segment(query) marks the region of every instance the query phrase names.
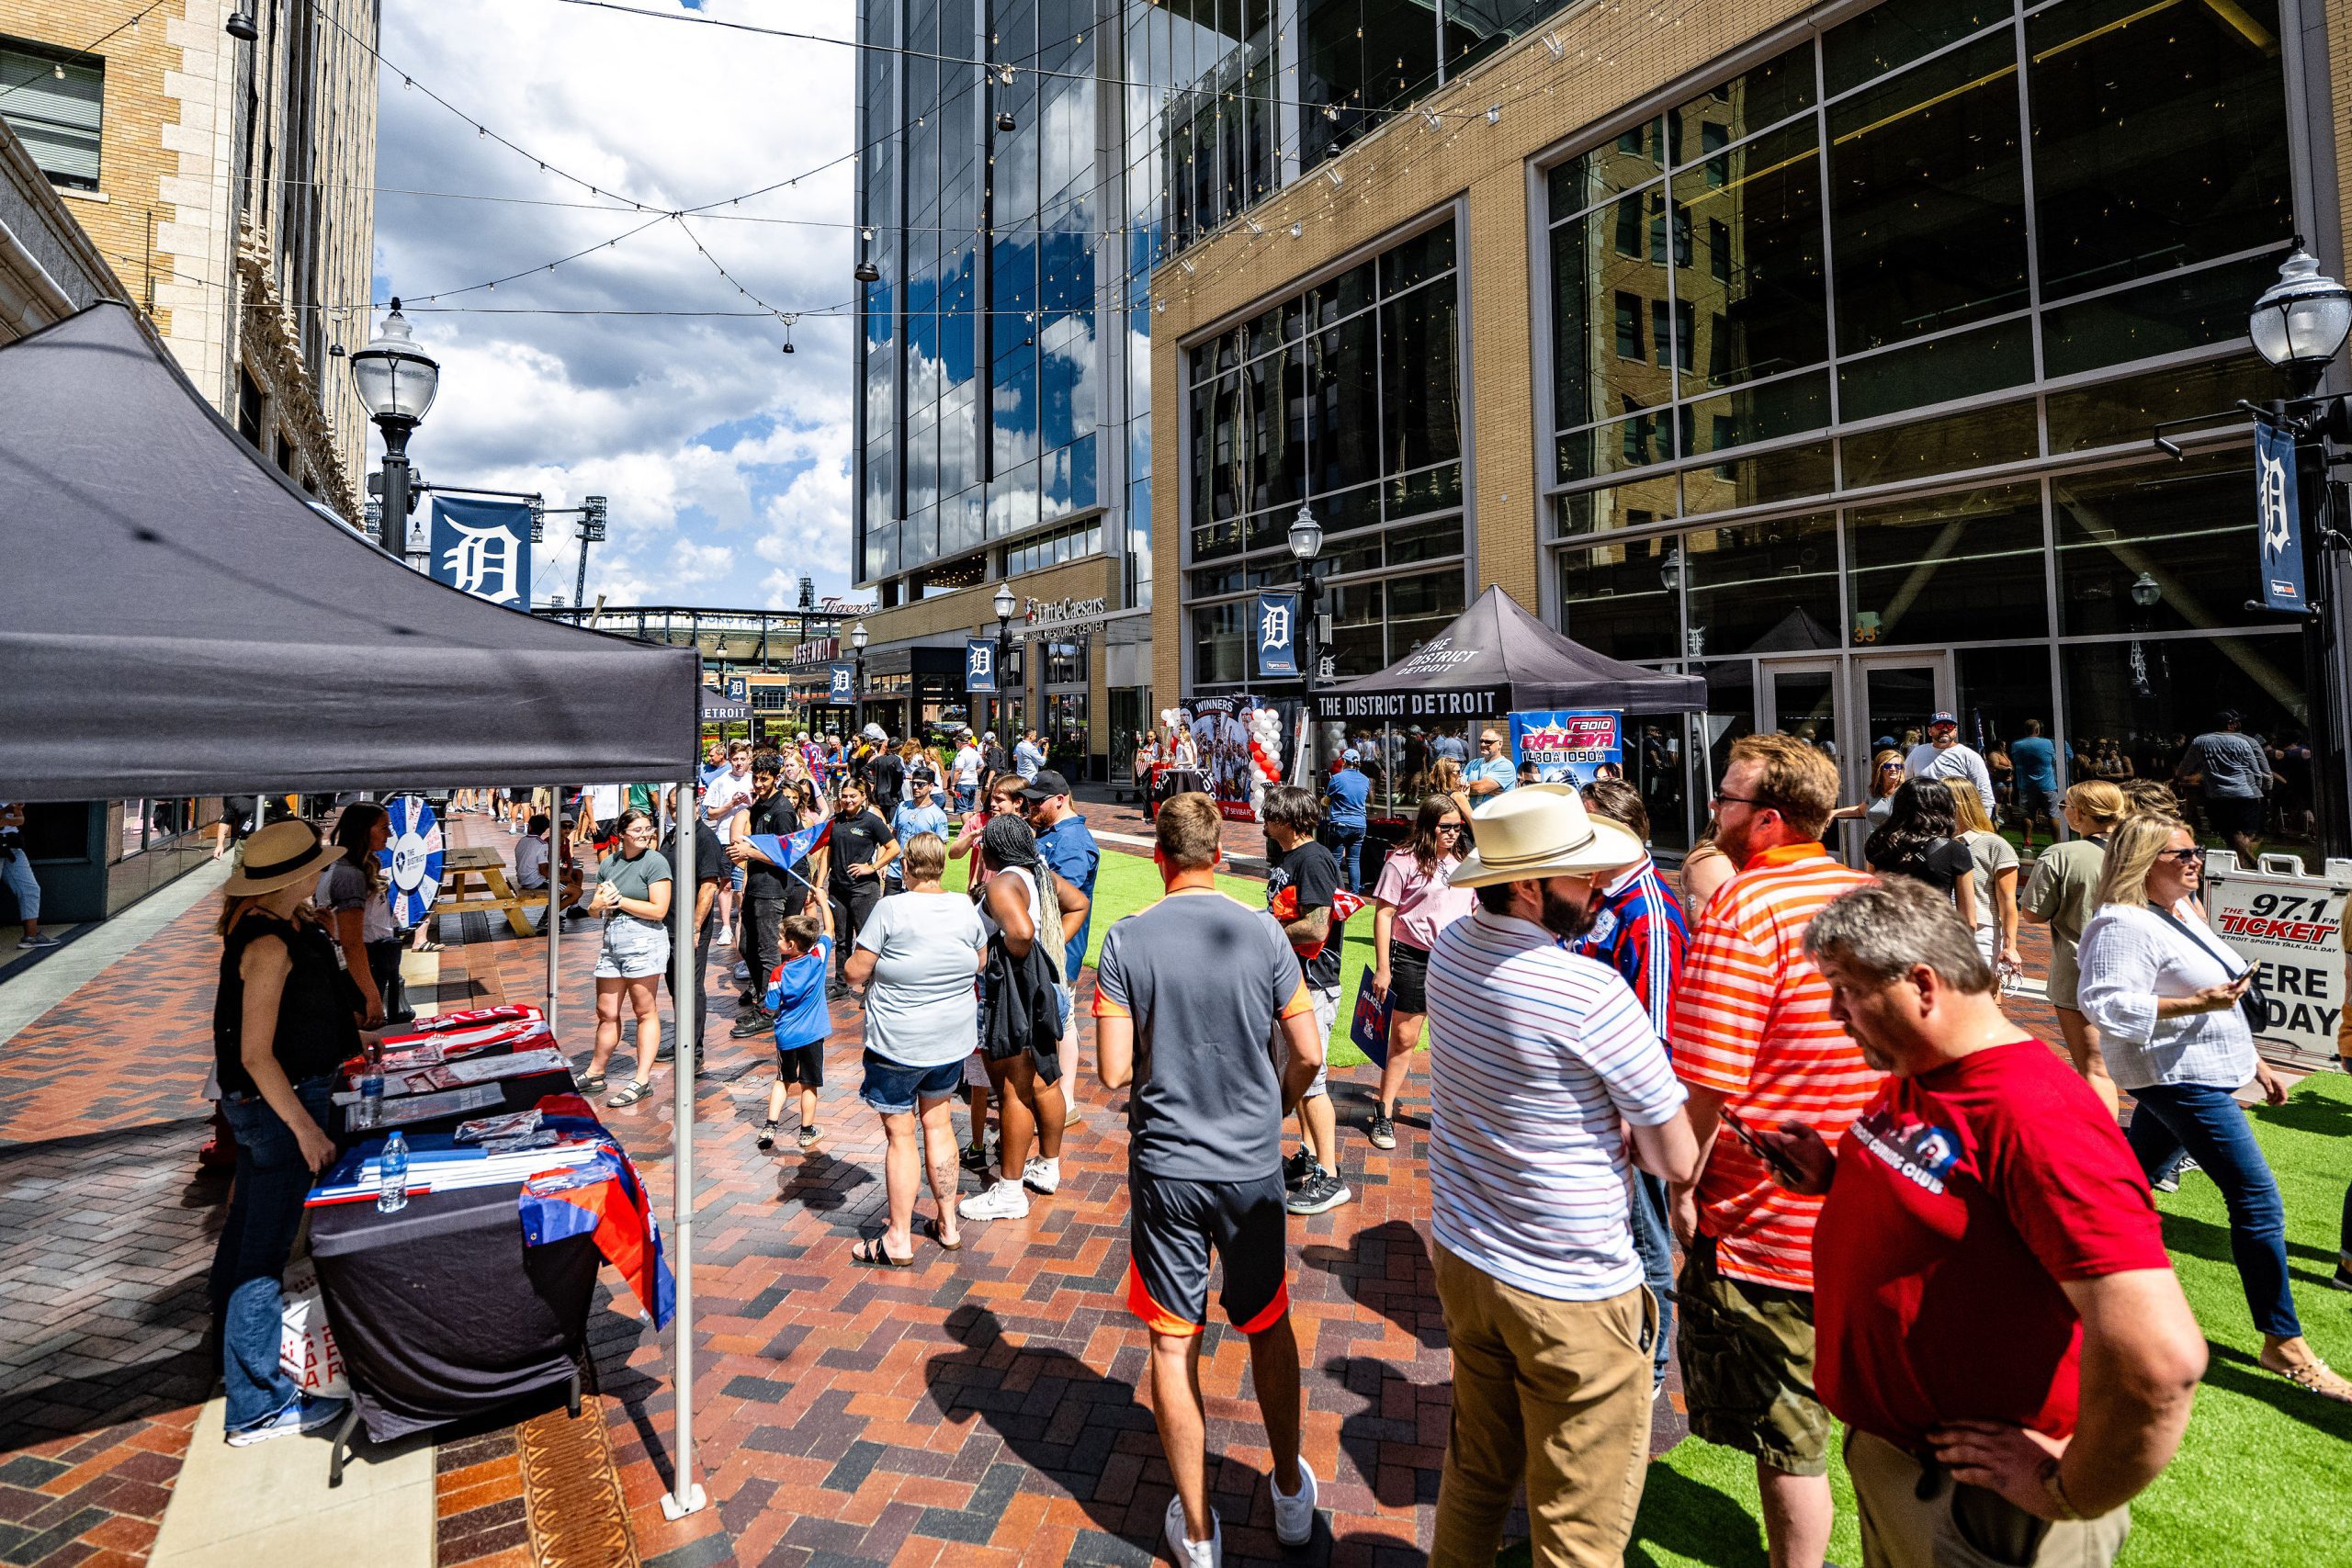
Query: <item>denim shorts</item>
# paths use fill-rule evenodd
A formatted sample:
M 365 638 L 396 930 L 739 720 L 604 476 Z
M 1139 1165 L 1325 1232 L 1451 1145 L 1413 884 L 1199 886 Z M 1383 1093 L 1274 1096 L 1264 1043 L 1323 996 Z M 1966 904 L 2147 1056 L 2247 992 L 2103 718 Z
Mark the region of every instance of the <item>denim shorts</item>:
M 670 965 L 670 934 L 666 926 L 618 912 L 606 915 L 600 953 L 593 973 L 595 978 L 649 978 L 662 975 Z
M 919 1101 L 937 1101 L 954 1097 L 964 1085 L 963 1059 L 933 1066 L 911 1066 L 900 1064 L 867 1049 L 863 1055 L 864 1077 L 859 1098 L 884 1115 L 915 1112 Z

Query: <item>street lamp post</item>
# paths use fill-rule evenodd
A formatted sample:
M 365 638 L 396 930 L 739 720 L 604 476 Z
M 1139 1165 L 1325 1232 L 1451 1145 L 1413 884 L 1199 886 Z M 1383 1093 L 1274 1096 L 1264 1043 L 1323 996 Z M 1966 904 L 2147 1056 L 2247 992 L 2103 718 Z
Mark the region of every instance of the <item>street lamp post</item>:
M 870 637 L 864 621 L 858 620 L 852 627 L 849 637 L 854 655 L 854 730 L 863 731 L 864 656 Z
M 999 622 L 995 678 L 996 691 L 994 728 L 1000 731 L 1005 730 L 1005 685 L 1010 660 L 1010 623 L 1017 605 L 1017 599 L 1008 584 L 1001 582 L 990 604 Z
M 2299 457 L 2306 442 L 2316 445 L 2323 499 L 2314 525 L 2302 528 L 2303 564 L 2309 610 L 2305 618 L 2307 730 L 2318 778 L 2334 781 L 2312 793 L 2322 840 L 2332 852 L 2345 845 L 2345 794 L 2350 788 L 2340 734 L 2352 680 L 2346 673 L 2339 590 L 2342 553 L 2351 543 L 2338 526 L 2340 486 L 2330 476 L 2352 442 L 2352 397 L 2318 392 L 2352 330 L 2352 290 L 2324 273 L 2298 237 L 2274 284 L 2257 299 L 2249 316 L 2248 338 L 2268 363 L 2289 373 L 2293 396 L 2252 411 L 2257 420 L 2290 438 Z
M 1320 586 L 1313 567 L 1323 539 L 1323 529 L 1307 505 L 1302 502 L 1286 534 L 1289 549 L 1298 563 L 1302 585 L 1302 625 L 1296 636 L 1304 657 L 1300 665 L 1305 698 L 1300 755 L 1308 757 L 1318 720 L 1315 708 L 1315 688 L 1320 655 L 1317 604 Z
M 349 356 L 356 391 L 385 442 L 382 546 L 395 559 L 404 559 L 412 477 L 406 450 L 409 437 L 429 409 L 436 393 L 440 366 L 416 344 L 397 297 L 375 340 Z

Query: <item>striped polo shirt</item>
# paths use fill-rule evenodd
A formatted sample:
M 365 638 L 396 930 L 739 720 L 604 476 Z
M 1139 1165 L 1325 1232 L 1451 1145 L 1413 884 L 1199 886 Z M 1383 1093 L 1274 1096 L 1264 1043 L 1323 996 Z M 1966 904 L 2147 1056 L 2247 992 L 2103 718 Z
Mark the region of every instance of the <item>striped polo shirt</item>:
M 1428 970 L 1432 1120 L 1429 1146 L 1433 1235 L 1453 1254 L 1504 1283 L 1551 1300 L 1604 1300 L 1627 1292 L 1642 1280 L 1629 1229 L 1626 1155 L 1619 1122 L 1655 1125 L 1669 1121 L 1688 1099 L 1641 1007 L 1618 975 L 1594 961 L 1570 953 L 1541 925 L 1480 909 L 1446 926 L 1436 938 Z
M 1688 1084 L 1716 1091 L 1750 1127 L 1771 1128 L 1789 1119 L 1806 1122 L 1834 1148 L 1883 1081 L 1830 1013 L 1829 988 L 1803 949 L 1803 936 L 1814 915 L 1833 898 L 1875 879 L 1838 863 L 1818 842 L 1784 845 L 1758 854 L 1712 899 L 1694 934 L 1677 1000 L 1672 1039 L 1675 1068 Z M 1717 1239 L 1717 1267 L 1728 1277 L 1800 1292 L 1813 1291 L 1812 1236 L 1823 1200 L 1790 1193 L 1773 1181 L 1763 1164 L 1726 1131 L 1716 1137 L 1697 1189 L 1701 1232 Z

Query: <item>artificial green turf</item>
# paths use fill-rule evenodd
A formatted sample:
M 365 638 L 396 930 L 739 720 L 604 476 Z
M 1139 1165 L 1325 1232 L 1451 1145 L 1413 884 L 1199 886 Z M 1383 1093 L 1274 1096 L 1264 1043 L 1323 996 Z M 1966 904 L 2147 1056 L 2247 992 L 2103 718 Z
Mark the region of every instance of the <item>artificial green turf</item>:
M 2230 1255 L 2224 1205 L 2211 1179 L 2190 1172 L 2177 1194 L 2159 1196 L 2166 1236 L 2189 1302 L 2211 1343 L 2210 1368 L 2181 1450 L 2171 1467 L 2133 1504 L 2134 1529 L 2120 1562 L 2154 1568 L 2190 1563 L 2318 1564 L 2352 1561 L 2344 1535 L 2352 1506 L 2352 1409 L 2311 1396 L 2256 1365 L 2259 1345 Z M 2285 1200 L 2292 1280 L 2306 1335 L 2320 1357 L 2352 1371 L 2352 1298 L 2328 1289 L 2346 1180 L 2352 1179 L 2352 1080 L 2333 1073 L 2304 1078 L 2285 1106 L 2249 1112 Z M 1693 1438 L 1652 1465 L 1628 1563 L 1640 1568 L 1764 1568 L 1766 1561 L 1752 1459 Z M 1088 961 L 1092 962 L 1110 922 L 1159 897 L 1159 873 L 1148 858 L 1106 852 L 1100 865 Z M 1363 1062 L 1347 1037 L 1358 986 L 1372 959 L 1370 908 L 1348 921 L 1342 965 L 1342 1004 L 1330 1057 L 1336 1069 Z M 1829 1554 L 1832 1562 L 1857 1564 L 1861 1561 L 1849 1482 L 1833 1452 L 1831 1477 L 1838 1512 Z M 1227 875 L 1219 885 L 1253 908 L 1263 901 L 1262 881 Z

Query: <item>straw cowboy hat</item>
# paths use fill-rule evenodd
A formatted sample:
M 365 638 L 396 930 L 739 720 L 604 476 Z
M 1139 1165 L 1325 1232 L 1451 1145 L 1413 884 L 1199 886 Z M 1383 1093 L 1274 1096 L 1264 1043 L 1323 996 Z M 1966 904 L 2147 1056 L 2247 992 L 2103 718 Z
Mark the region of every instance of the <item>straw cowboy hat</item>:
M 250 835 L 244 842 L 243 861 L 224 883 L 223 891 L 230 896 L 257 896 L 277 891 L 315 874 L 344 853 L 338 846 L 322 841 L 316 829 L 308 821 L 289 820 L 271 824 Z
M 1560 784 L 1521 785 L 1475 811 L 1477 846 L 1449 877 L 1450 886 L 1465 887 L 1612 870 L 1637 863 L 1645 852 L 1640 840 L 1625 829 L 1589 815 L 1577 790 Z

